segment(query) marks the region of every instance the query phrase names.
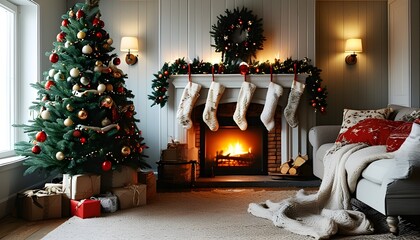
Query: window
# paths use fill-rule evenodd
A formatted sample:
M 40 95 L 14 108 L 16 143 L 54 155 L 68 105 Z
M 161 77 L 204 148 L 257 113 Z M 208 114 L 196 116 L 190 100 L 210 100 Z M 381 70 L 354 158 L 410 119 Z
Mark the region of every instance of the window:
M 6 157 L 14 155 L 15 130 L 12 126 L 14 123 L 16 111 L 15 110 L 15 101 L 16 72 L 15 68 L 16 62 L 16 49 L 15 45 L 16 37 L 16 17 L 17 7 L 9 2 L 4 0 L 0 0 L 0 29 L 2 29 L 2 36 L 0 39 L 0 78 L 2 84 L 0 90 L 0 112 L 1 116 L 0 121 L 0 158 Z

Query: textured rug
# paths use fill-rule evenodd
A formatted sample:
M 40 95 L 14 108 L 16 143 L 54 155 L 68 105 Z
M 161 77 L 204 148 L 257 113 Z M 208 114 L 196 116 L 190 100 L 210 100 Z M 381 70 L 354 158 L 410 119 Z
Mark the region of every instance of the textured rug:
M 44 239 L 148 239 L 241 239 L 259 239 L 311 239 L 313 238 L 298 235 L 274 226 L 271 221 L 255 217 L 247 212 L 248 204 L 252 202 L 262 202 L 268 199 L 279 201 L 295 194 L 296 190 L 227 189 L 215 189 L 199 191 L 158 193 L 156 199 L 145 206 L 104 214 L 100 217 L 89 219 L 81 219 L 77 217 L 73 217 L 45 236 Z M 367 211 L 368 217 L 376 218 L 372 221 L 379 227 L 374 235 L 356 236 L 337 236 L 336 239 L 420 239 L 420 231 L 413 225 L 403 223 L 408 226 L 403 230 L 398 238 L 386 232 L 386 225 L 382 215 L 359 203 L 356 208 Z

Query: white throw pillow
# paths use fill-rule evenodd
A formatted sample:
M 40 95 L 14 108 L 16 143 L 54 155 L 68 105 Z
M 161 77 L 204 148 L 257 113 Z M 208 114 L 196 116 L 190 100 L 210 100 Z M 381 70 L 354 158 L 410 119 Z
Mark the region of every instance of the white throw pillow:
M 344 133 L 349 128 L 353 126 L 359 122 L 368 118 L 387 119 L 392 110 L 389 108 L 381 108 L 383 109 L 371 110 L 360 110 L 344 109 L 343 114 L 343 119 L 341 127 L 339 134 Z
M 395 164 L 395 169 L 392 170 L 392 179 L 402 179 L 407 178 L 410 174 L 411 168 L 416 167 L 414 166 L 420 167 L 420 123 L 416 121 L 413 125 L 410 134 L 406 139 L 398 150 L 394 152 Z

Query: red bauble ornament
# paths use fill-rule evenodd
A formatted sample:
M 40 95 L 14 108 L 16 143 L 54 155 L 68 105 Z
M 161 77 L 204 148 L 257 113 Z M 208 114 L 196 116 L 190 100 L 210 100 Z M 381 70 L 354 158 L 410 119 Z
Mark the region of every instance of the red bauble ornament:
M 85 14 L 83 10 L 79 9 L 76 14 L 76 18 L 80 19 L 81 18 L 85 16 Z
M 80 139 L 80 143 L 83 144 L 85 144 L 87 140 L 86 139 L 85 137 L 81 137 Z
M 35 137 L 36 141 L 41 142 L 42 142 L 46 141 L 47 137 L 46 133 L 43 131 L 41 131 L 37 133 Z
M 326 111 L 326 109 L 323 105 L 320 109 L 321 113 L 325 113 Z
M 32 153 L 37 154 L 39 154 L 41 152 L 41 148 L 37 145 L 36 145 L 32 147 Z
M 94 18 L 92 22 L 92 23 L 94 26 L 98 26 L 100 21 L 100 19 L 98 18 Z
M 312 107 L 316 107 L 317 104 L 314 102 L 313 104 L 312 102 Z
M 167 75 L 170 73 L 168 71 L 164 71 L 164 74 Z
M 103 36 L 101 32 L 96 32 L 96 34 L 95 34 L 98 39 L 101 39 Z
M 69 23 L 69 20 L 68 19 L 64 19 L 61 24 L 62 26 L 67 27 Z
M 115 65 L 119 65 L 121 62 L 120 58 L 114 58 L 113 61 L 114 66 Z
M 79 130 L 75 130 L 73 133 L 73 137 L 79 138 L 80 136 L 81 138 L 82 132 Z
M 317 90 L 318 92 L 322 92 L 322 88 L 320 86 Z
M 103 162 L 102 165 L 102 169 L 103 171 L 107 171 L 111 170 L 112 166 L 112 165 L 111 161 L 107 160 Z
M 44 87 L 45 87 L 46 90 L 50 90 L 51 86 L 55 85 L 55 82 L 51 80 L 50 80 L 46 82 Z
M 58 42 L 63 42 L 65 38 L 66 34 L 63 32 L 61 32 L 57 34 L 56 39 Z
M 248 74 L 249 68 L 248 64 L 244 62 L 242 62 L 239 66 L 240 73 L 243 75 L 244 75 Z
M 160 90 L 160 91 L 164 93 L 168 90 L 164 87 L 161 87 Z
M 59 58 L 58 54 L 54 53 L 53 53 L 51 54 L 50 54 L 49 58 L 50 62 L 55 63 L 59 60 Z
M 120 93 L 124 93 L 124 87 L 121 86 L 117 88 L 117 92 Z

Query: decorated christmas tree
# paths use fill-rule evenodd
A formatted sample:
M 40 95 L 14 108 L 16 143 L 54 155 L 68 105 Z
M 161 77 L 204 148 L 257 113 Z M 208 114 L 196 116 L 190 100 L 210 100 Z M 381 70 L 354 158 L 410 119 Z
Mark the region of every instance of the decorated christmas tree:
M 44 171 L 49 175 L 64 173 L 74 174 L 90 172 L 99 173 L 125 165 L 135 168 L 147 167 L 143 151 L 147 147 L 136 124 L 139 120 L 134 117 L 136 113 L 132 100 L 135 96 L 125 86 L 126 75 L 117 67 L 121 61 L 113 52 L 113 40 L 105 30 L 98 4 L 99 0 L 86 0 L 86 3 L 77 3 L 62 16 L 61 29 L 51 51 L 46 53 L 52 64 L 51 68 L 43 73 L 44 78 L 31 86 L 37 90 L 37 97 L 30 109 L 36 111 L 37 116 L 27 124 L 14 125 L 24 129 L 30 140 L 16 143 L 15 148 L 17 154 L 29 157 L 23 163 L 28 166 L 25 175 L 38 170 Z

